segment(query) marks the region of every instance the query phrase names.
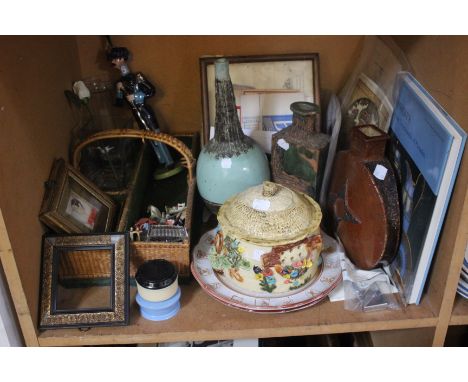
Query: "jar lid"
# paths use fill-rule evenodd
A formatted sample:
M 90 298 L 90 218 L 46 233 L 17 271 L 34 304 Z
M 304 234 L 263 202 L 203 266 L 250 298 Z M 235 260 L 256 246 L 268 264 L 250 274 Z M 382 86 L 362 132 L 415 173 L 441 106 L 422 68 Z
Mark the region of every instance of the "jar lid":
M 322 217 L 320 206 L 310 197 L 302 193 L 296 192 L 286 187 L 272 182 L 264 182 L 263 184 L 249 188 L 226 201 L 221 207 L 218 214 L 218 221 L 225 235 L 230 235 L 259 245 L 281 245 L 301 240 L 311 234 L 319 228 Z
M 149 289 L 161 289 L 169 286 L 177 279 L 177 271 L 174 265 L 169 261 L 162 259 L 155 259 L 144 262 L 137 270 L 135 277 L 136 282 L 143 287 Z

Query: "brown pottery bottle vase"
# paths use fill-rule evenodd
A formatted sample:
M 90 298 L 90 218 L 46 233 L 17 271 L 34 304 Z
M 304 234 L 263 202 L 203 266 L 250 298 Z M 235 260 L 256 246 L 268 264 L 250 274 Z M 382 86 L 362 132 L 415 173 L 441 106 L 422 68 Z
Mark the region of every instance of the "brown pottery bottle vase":
M 327 212 L 330 227 L 340 239 L 345 249 L 347 255 L 356 266 L 362 269 L 372 269 L 381 264 L 385 265 L 391 262 L 395 256 L 397 252 L 400 229 L 400 211 L 396 179 L 389 161 L 384 157 L 386 142 L 389 138 L 387 134 L 373 125 L 355 126 L 352 131 L 351 145 L 348 150 L 338 152 L 334 164 L 328 197 Z
M 293 113 L 293 124 L 273 135 L 272 140 L 271 152 L 272 176 L 273 181 L 281 184 L 296 191 L 304 193 L 317 200 L 320 194 L 320 189 L 322 181 L 329 141 L 329 136 L 320 132 L 320 128 L 317 117 L 320 113 L 320 109 L 318 105 L 308 102 L 293 102 L 290 107 Z

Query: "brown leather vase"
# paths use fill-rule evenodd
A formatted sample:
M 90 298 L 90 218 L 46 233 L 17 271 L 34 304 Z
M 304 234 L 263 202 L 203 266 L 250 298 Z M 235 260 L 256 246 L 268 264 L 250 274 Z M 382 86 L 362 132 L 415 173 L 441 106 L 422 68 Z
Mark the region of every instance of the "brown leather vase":
M 400 229 L 400 211 L 396 179 L 389 161 L 384 157 L 386 141 L 390 137 L 384 132 L 373 125 L 353 127 L 350 149 L 338 152 L 335 160 L 329 192 L 327 206 L 327 212 L 331 228 L 341 240 L 347 255 L 356 266 L 362 269 L 372 269 L 381 264 L 385 265 L 391 262 L 397 253 Z

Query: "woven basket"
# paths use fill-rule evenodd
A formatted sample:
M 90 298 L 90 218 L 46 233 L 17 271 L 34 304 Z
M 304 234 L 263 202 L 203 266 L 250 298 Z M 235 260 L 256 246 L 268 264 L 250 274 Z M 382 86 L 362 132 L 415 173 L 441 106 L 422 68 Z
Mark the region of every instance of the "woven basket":
M 63 281 L 81 279 L 79 280 L 102 279 L 111 277 L 110 268 L 111 270 L 110 257 L 110 253 L 103 253 L 103 251 L 97 251 L 89 250 L 85 251 L 81 250 L 77 251 L 69 251 L 61 255 L 59 270 L 59 274 Z
M 161 258 L 172 262 L 178 270 L 179 275 L 182 279 L 190 277 L 190 242 L 193 205 L 196 182 L 194 174 L 195 159 L 191 151 L 183 142 L 171 135 L 140 130 L 127 129 L 123 130 L 109 130 L 92 135 L 75 147 L 73 154 L 73 166 L 79 169 L 80 154 L 84 147 L 99 140 L 119 138 L 126 139 L 131 138 L 146 141 L 159 141 L 177 150 L 181 155 L 181 163 L 187 170 L 187 193 L 185 226 L 188 232 L 188 239 L 183 242 L 174 243 L 156 242 L 145 242 L 131 241 L 130 248 L 130 276 L 134 277 L 137 268 L 146 260 Z M 127 191 L 127 199 L 123 204 L 121 214 L 115 230 L 119 232 L 126 231 L 133 222 L 129 221 L 129 217 L 131 206 L 131 199 L 135 192 L 140 192 L 136 186 L 138 174 L 138 170 L 134 175 L 134 180 Z M 79 269 L 82 274 L 90 274 L 99 277 L 101 259 L 97 256 L 92 258 L 93 262 L 87 262 L 85 269 Z M 141 168 L 143 159 L 142 153 L 137 162 L 137 169 Z

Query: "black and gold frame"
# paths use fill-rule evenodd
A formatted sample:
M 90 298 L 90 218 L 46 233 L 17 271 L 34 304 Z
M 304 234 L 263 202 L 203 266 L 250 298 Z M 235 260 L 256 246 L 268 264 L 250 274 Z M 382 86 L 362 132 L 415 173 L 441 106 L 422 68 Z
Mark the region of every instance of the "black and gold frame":
M 41 278 L 41 288 L 39 312 L 39 328 L 44 329 L 73 327 L 84 328 L 99 326 L 127 325 L 129 318 L 129 240 L 128 233 L 94 234 L 71 235 L 47 235 L 43 236 Z

